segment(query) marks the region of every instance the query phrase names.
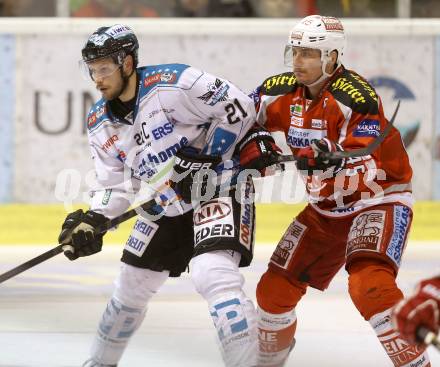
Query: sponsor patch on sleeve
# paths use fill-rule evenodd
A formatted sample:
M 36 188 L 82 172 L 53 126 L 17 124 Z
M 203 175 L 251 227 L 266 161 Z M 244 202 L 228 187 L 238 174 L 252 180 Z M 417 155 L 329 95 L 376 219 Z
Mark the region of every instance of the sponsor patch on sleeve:
M 366 119 L 364 119 L 364 120 L 360 122 L 353 132 L 353 136 L 356 137 L 376 137 L 380 135 L 380 125 L 378 120 Z

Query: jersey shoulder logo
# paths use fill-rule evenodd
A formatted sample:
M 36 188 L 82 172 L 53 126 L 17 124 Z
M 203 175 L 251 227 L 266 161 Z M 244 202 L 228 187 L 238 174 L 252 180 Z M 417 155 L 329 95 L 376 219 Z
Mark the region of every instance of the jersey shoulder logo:
M 363 114 L 378 114 L 378 96 L 374 88 L 362 77 L 353 71 L 349 70 L 344 70 L 335 80 L 330 83 L 328 90 L 336 100 L 349 107 L 356 112 Z
M 203 100 L 205 104 L 213 106 L 219 102 L 226 101 L 229 97 L 228 95 L 229 85 L 221 80 L 216 78 L 214 82 L 207 85 L 208 91 L 202 95 L 196 98 Z
M 297 89 L 298 85 L 296 78 L 293 72 L 287 72 L 285 73 L 279 74 L 268 78 L 264 81 L 261 87 L 261 94 L 272 96 L 280 95 L 295 91 Z
M 161 65 L 157 65 L 140 68 L 141 72 L 141 81 L 140 90 L 141 96 L 148 94 L 153 88 L 159 85 L 176 85 L 178 82 L 184 70 L 188 69 L 190 65 L 178 64 L 163 64 Z
M 87 127 L 89 131 L 95 130 L 99 125 L 100 127 L 101 123 L 108 119 L 106 103 L 104 99 L 100 99 L 91 109 L 88 115 L 87 120 Z

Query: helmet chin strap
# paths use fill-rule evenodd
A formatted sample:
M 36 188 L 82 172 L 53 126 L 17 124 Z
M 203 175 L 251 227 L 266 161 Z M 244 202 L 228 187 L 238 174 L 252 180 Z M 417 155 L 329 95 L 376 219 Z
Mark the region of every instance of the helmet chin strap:
M 326 72 L 326 67 L 327 65 L 331 60 L 330 56 L 324 55 L 322 55 L 321 57 L 322 65 L 322 69 L 321 67 L 322 72 L 321 76 L 318 79 L 311 83 L 307 84 L 303 83 L 308 87 L 312 87 L 315 86 L 319 84 L 333 75 L 334 73 L 340 65 L 339 59 L 338 62 L 337 60 L 336 66 L 333 72 L 330 74 Z

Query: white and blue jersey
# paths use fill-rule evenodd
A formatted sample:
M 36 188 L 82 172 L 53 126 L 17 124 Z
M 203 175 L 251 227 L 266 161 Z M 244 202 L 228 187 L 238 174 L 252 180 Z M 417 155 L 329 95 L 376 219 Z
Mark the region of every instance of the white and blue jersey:
M 138 191 L 142 181 L 157 187 L 164 183 L 171 177 L 175 154 L 181 147 L 194 147 L 204 154 L 221 156 L 223 162 L 232 159 L 236 144 L 240 141 L 256 120 L 253 101 L 237 87 L 225 80 L 189 66 L 181 64 L 167 64 L 143 67 L 137 69 L 139 84 L 134 111 L 123 120 L 112 113 L 108 102 L 102 99 L 93 106 L 87 118 L 88 135 L 95 167 L 98 187 L 92 191 L 91 209 L 111 218 L 123 213 L 130 206 L 130 196 Z M 190 210 L 192 206 L 184 204 L 184 211 Z M 167 215 L 175 215 L 179 212 L 168 212 Z

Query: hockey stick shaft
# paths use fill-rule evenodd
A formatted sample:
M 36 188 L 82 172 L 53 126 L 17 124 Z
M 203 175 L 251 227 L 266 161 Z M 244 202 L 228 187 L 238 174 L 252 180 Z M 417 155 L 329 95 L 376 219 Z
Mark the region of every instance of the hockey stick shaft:
M 379 146 L 385 139 L 391 130 L 393 126 L 397 113 L 400 107 L 400 100 L 399 100 L 396 107 L 392 117 L 389 121 L 385 128 L 382 132 L 372 143 L 365 147 L 348 151 L 334 152 L 326 152 L 320 153 L 324 159 L 330 159 L 353 158 L 368 155 L 375 151 Z M 296 161 L 298 157 L 291 155 L 282 155 L 278 157 L 278 163 L 280 163 L 292 161 Z
M 417 330 L 417 339 L 424 342 L 427 345 L 431 345 L 435 347 L 436 349 L 440 350 L 440 341 L 435 333 L 434 333 L 427 329 L 423 327 L 419 327 Z
M 63 252 L 66 245 L 58 245 L 52 249 L 20 265 L 0 275 L 0 283 L 1 283 L 43 262 Z M 155 199 L 149 201 L 118 216 L 108 221 L 96 229 L 96 233 L 102 233 L 132 218 L 138 214 L 142 210 L 147 211 L 159 205 Z

